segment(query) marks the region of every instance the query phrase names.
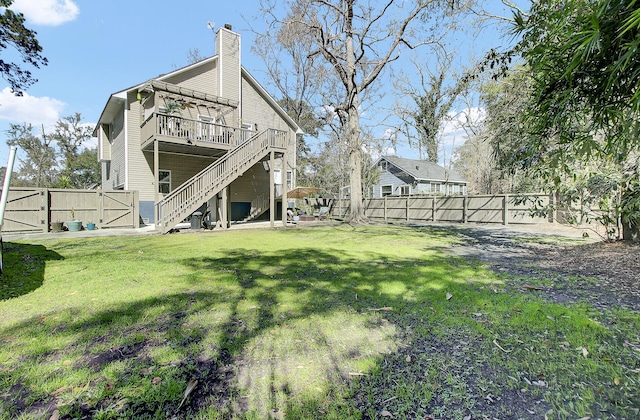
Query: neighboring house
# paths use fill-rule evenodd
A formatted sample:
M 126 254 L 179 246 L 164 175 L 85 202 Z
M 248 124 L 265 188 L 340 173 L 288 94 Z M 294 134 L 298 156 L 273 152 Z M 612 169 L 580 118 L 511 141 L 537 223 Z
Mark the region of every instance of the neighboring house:
M 268 210 L 272 221 L 288 190 L 295 188 L 296 169 L 295 138 L 300 129 L 279 105 L 241 65 L 240 48 L 240 35 L 232 31 L 229 24 L 216 32 L 216 55 L 113 94 L 109 98 L 93 133 L 98 139 L 99 160 L 102 164 L 102 189 L 139 190 L 140 215 L 145 223 L 154 223 L 165 232 L 206 204 L 218 225 L 227 226 L 231 220 L 256 218 Z
M 405 159 L 394 156 L 383 156 L 376 161 L 374 166 L 381 171 L 378 183 L 373 186 L 372 198 L 381 198 L 385 196 L 428 195 L 441 194 L 446 195 L 467 194 L 467 181 L 453 170 L 447 170 L 441 166 L 429 161 Z

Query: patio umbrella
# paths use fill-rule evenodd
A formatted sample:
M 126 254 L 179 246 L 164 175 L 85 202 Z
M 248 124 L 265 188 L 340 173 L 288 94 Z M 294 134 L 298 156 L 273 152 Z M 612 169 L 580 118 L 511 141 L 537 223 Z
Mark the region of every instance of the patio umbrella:
M 320 190 L 320 188 L 308 187 L 298 187 L 290 191 L 287 191 L 287 197 L 290 198 L 300 199 L 301 198 L 307 197 L 312 194 L 317 194 Z

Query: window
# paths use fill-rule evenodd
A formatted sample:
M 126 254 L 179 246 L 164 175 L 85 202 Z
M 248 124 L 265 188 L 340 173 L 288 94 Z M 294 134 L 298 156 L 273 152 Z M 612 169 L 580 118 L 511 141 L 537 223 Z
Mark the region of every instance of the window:
M 277 169 L 273 171 L 275 191 L 275 195 L 278 196 L 282 195 L 282 181 L 281 170 Z
M 286 173 L 287 179 L 287 190 L 291 190 L 292 188 L 292 171 L 287 171 L 287 175 Z
M 431 193 L 437 194 L 435 193 L 440 193 L 440 184 L 438 183 L 431 183 Z
M 410 195 L 411 193 L 411 189 L 410 185 L 404 185 L 400 186 L 400 194 L 403 195 Z
M 167 194 L 170 192 L 171 186 L 171 172 L 167 170 L 159 170 L 159 182 L 158 186 L 159 190 L 159 193 L 163 194 Z
M 392 194 L 393 188 L 393 186 L 391 185 L 382 185 L 381 188 L 381 196 L 384 197 Z
M 388 169 L 388 162 L 384 160 L 381 160 L 378 165 L 378 168 L 382 171 L 387 171 Z

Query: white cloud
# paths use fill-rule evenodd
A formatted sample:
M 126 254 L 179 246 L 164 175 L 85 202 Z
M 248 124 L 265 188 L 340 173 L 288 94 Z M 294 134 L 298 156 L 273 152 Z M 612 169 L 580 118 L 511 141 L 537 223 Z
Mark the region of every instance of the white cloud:
M 51 129 L 59 118 L 66 105 L 65 103 L 54 98 L 44 97 L 36 97 L 25 93 L 20 98 L 14 95 L 9 87 L 5 87 L 0 93 L 0 120 L 4 120 L 9 122 L 18 124 L 25 123 L 31 123 L 36 129 L 44 125 L 46 131 Z
M 33 24 L 42 25 L 57 26 L 76 19 L 79 13 L 79 7 L 74 1 L 70 0 L 14 0 L 13 4 L 9 7 L 14 11 L 23 13 L 28 21 Z
M 476 107 L 472 107 L 459 111 L 453 111 L 449 113 L 447 118 L 442 124 L 440 132 L 440 141 L 444 144 L 459 146 L 465 142 L 467 138 L 467 131 L 463 128 L 468 126 L 477 127 L 483 121 L 486 116 L 486 111 L 482 108 Z

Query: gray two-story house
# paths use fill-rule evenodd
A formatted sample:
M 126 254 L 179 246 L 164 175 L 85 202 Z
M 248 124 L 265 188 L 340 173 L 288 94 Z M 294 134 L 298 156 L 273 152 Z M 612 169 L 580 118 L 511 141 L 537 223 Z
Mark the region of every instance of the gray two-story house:
M 207 208 L 218 225 L 227 226 L 231 220 L 248 220 L 269 211 L 272 219 L 279 212 L 284 221 L 284 211 L 275 210 L 286 201 L 286 191 L 295 188 L 296 168 L 295 139 L 301 129 L 241 64 L 241 38 L 228 24 L 216 31 L 216 54 L 211 57 L 112 94 L 109 98 L 93 133 L 98 139 L 98 157 L 102 165 L 102 186 L 104 190 L 118 189 L 139 191 L 140 215 L 144 222 L 151 223 L 166 232 L 197 210 Z

